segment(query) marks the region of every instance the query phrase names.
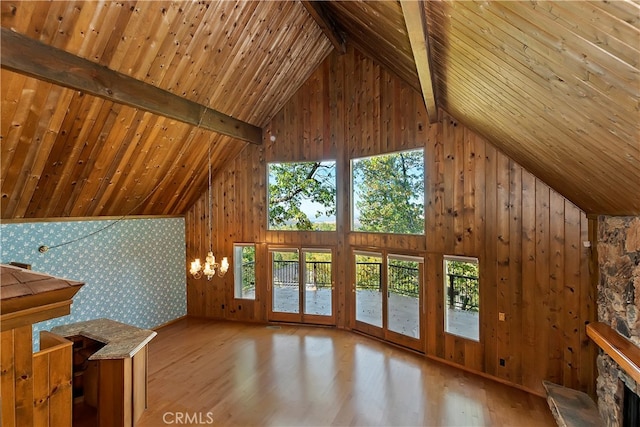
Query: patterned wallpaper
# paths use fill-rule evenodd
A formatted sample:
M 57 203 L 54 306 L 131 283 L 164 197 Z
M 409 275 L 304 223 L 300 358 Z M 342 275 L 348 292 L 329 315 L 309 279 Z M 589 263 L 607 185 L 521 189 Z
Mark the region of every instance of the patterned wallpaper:
M 186 315 L 185 228 L 183 218 L 170 218 L 111 221 L 77 221 L 0 224 L 0 262 L 7 264 L 12 261 L 31 264 L 33 270 L 61 277 L 82 281 L 86 283 L 75 296 L 70 315 L 34 325 L 34 351 L 38 349 L 37 338 L 39 330 L 48 330 L 58 325 L 104 317 L 144 328 L 152 328 L 182 316 Z M 91 236 L 51 250 L 43 254 L 37 250 L 42 245 L 52 246 L 77 239 L 87 235 Z

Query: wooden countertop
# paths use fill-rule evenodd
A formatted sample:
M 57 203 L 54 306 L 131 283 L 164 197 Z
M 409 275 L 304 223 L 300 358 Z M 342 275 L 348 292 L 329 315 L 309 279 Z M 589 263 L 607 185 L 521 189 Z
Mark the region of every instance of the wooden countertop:
M 64 337 L 69 337 L 79 335 L 107 344 L 91 356 L 88 360 L 111 359 L 118 359 L 131 358 L 151 340 L 158 334 L 154 331 L 140 328 L 105 318 L 91 320 L 54 327 L 51 332 L 55 333 Z

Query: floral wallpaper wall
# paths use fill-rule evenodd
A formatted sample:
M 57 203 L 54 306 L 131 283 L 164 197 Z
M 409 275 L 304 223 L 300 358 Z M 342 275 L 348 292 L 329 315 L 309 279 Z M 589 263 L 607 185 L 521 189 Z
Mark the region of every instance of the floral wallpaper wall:
M 13 261 L 32 265 L 32 270 L 86 282 L 75 296 L 70 315 L 34 325 L 34 351 L 37 351 L 37 337 L 40 330 L 50 330 L 53 326 L 104 317 L 144 328 L 152 328 L 182 316 L 186 315 L 185 228 L 183 218 L 170 218 L 140 219 L 22 223 L 0 224 L 0 262 L 6 264 Z M 52 248 L 47 252 L 42 254 L 37 250 L 43 244 Z M 70 241 L 74 242 L 55 248 L 53 246 Z

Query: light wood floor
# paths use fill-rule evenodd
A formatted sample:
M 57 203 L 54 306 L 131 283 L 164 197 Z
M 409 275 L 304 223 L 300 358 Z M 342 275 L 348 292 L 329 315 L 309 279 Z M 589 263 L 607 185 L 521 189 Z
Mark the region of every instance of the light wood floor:
M 138 423 L 140 427 L 171 425 L 314 426 L 344 425 L 375 426 L 554 426 L 555 422 L 544 399 L 472 374 L 426 359 L 421 356 L 353 333 L 325 328 L 290 326 L 275 327 L 193 319 L 185 319 L 161 329 L 149 348 L 149 407 Z

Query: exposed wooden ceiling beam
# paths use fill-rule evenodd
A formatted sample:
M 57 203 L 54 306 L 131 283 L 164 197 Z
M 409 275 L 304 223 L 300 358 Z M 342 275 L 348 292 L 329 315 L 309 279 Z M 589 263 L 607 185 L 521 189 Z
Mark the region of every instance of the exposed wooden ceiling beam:
M 346 53 L 346 40 L 342 33 L 338 28 L 334 20 L 327 12 L 320 1 L 315 1 L 301 0 L 302 5 L 306 8 L 308 12 L 318 25 L 337 51 L 338 51 L 342 54 Z
M 430 64 L 429 41 L 426 19 L 423 2 L 422 0 L 400 0 L 402 8 L 405 22 L 421 86 L 423 96 L 429 120 L 432 124 L 437 121 L 437 108 L 431 68 Z
M 262 132 L 261 128 L 237 119 L 149 84 L 110 69 L 2 27 L 1 32 L 2 45 L 0 60 L 0 67 L 76 90 L 85 92 L 115 102 L 174 119 L 251 143 L 262 144 Z

